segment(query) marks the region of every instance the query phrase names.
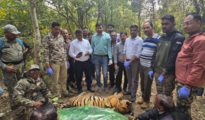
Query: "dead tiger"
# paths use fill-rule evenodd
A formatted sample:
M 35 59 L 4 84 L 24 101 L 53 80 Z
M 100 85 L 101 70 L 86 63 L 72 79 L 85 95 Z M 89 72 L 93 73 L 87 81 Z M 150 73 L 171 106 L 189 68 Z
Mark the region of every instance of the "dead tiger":
M 123 100 L 119 99 L 124 95 L 121 94 L 113 95 L 106 97 L 102 97 L 93 95 L 89 93 L 83 92 L 83 93 L 64 102 L 63 107 L 69 107 L 86 106 L 94 106 L 104 108 L 114 108 L 115 111 L 125 114 L 131 112 L 131 102 L 127 100 Z

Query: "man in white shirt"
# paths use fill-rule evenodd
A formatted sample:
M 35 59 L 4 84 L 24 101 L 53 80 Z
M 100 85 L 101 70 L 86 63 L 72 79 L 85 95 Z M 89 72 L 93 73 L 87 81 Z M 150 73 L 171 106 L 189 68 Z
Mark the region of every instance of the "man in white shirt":
M 138 26 L 136 25 L 131 25 L 130 27 L 130 31 L 131 37 L 127 38 L 125 44 L 124 48 L 124 52 L 126 57 L 126 59 L 124 63 L 124 67 L 125 65 L 128 81 L 128 90 L 126 94 L 129 95 L 131 95 L 131 102 L 135 102 L 136 98 L 136 94 L 138 85 L 139 67 L 139 59 L 142 48 L 143 41 L 142 38 L 137 35 L 138 33 Z
M 84 39 L 83 38 L 82 30 L 76 30 L 75 35 L 76 35 L 76 39 L 71 42 L 70 46 L 69 55 L 73 58 L 75 59 L 75 67 L 76 71 L 77 85 L 78 93 L 80 93 L 82 92 L 82 88 L 81 84 L 83 75 L 83 71 L 85 73 L 87 86 L 87 90 L 91 92 L 95 92 L 91 89 L 91 75 L 89 67 L 89 58 L 92 53 L 92 49 L 90 44 L 88 40 Z

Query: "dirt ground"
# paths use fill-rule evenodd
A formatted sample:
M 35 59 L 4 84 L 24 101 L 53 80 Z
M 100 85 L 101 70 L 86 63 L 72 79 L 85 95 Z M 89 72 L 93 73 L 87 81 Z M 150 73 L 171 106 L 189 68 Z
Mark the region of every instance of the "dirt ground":
M 192 105 L 192 116 L 193 120 L 205 120 L 205 96 L 201 96 L 203 97 L 197 97 Z M 11 119 L 15 116 L 14 115 L 13 111 L 10 111 L 8 100 L 7 94 L 5 98 L 5 95 L 4 97 L 0 97 L 0 120 L 13 120 Z M 136 104 L 137 100 L 139 100 L 141 95 L 140 91 L 140 87 L 139 85 L 137 95 L 137 99 L 135 103 L 133 103 L 133 109 L 134 109 L 133 111 L 135 116 L 139 114 L 144 112 L 145 111 L 140 108 L 140 105 Z M 153 83 L 152 88 L 153 93 L 152 91 L 151 101 L 151 105 L 150 107 L 154 106 L 153 105 L 154 97 L 156 93 L 155 83 Z M 108 96 L 112 94 L 113 94 L 113 90 L 111 88 L 107 93 L 101 92 L 103 93 L 100 93 L 101 96 Z M 5 113 L 4 117 L 1 117 L 1 113 Z M 94 85 L 93 87 L 94 89 L 96 88 L 95 86 L 97 85 Z M 95 93 L 97 94 L 99 95 L 99 93 Z M 125 98 L 127 98 L 126 95 Z M 173 99 L 176 100 L 176 98 Z M 93 83 L 95 84 L 95 82 Z M 127 114 L 126 116 L 128 116 Z M 175 95 L 175 92 L 174 93 Z

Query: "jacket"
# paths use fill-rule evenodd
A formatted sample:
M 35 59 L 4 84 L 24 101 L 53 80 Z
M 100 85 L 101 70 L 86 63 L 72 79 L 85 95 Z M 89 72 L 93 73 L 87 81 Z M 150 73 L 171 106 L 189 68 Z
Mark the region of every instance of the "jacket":
M 204 85 L 205 81 L 205 33 L 197 33 L 187 38 L 184 43 L 180 52 L 179 53 L 177 57 L 176 64 L 176 80 L 181 83 L 184 84 L 188 84 L 186 85 L 197 87 L 201 87 Z
M 180 50 L 185 38 L 184 37 L 181 33 L 175 30 L 174 31 L 161 37 L 160 40 L 159 44 L 158 44 L 156 56 L 154 64 L 155 71 L 160 72 L 164 71 L 169 74 L 174 74 L 175 72 L 175 63 L 177 55 Z

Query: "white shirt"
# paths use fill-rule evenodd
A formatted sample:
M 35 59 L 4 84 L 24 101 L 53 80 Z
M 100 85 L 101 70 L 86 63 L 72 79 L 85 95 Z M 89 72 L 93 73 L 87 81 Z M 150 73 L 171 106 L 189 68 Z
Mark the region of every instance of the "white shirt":
M 131 59 L 133 56 L 137 56 L 135 57 L 139 58 L 142 50 L 143 41 L 141 37 L 137 36 L 136 38 L 127 38 L 125 42 L 124 51 L 125 54 L 127 59 Z
M 88 40 L 84 39 L 81 40 L 83 41 L 81 41 L 77 39 L 76 39 L 72 41 L 70 45 L 69 51 L 69 55 L 76 60 L 79 61 L 83 62 L 88 60 L 89 59 L 89 55 L 85 56 L 85 55 L 88 51 L 89 54 L 92 54 L 92 49 L 90 44 Z M 80 58 L 76 58 L 77 54 L 79 53 L 81 52 L 83 53 L 81 57 Z

